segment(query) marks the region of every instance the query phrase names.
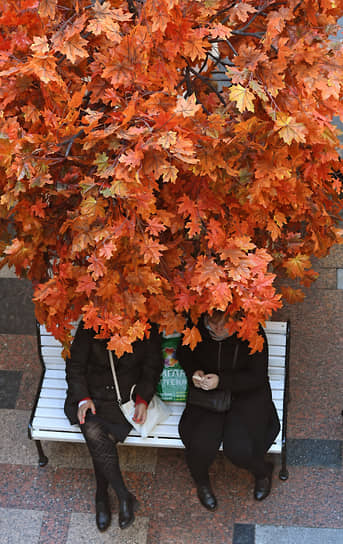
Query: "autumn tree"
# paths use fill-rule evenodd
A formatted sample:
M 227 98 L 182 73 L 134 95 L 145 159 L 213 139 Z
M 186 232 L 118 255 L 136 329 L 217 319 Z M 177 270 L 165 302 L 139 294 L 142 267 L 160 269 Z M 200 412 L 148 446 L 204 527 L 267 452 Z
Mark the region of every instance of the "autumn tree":
M 58 338 L 67 343 L 72 321 L 83 313 L 85 323 L 111 339 L 109 346 L 120 355 L 149 330 L 148 319 L 155 321 L 166 331 L 185 331 L 185 342 L 194 347 L 199 334 L 196 328 L 187 328 L 186 318 L 190 311 L 194 322 L 205 309 L 229 310 L 231 328 L 250 341 L 253 350 L 262 347 L 256 328 L 282 304 L 282 297 L 301 301 L 301 285 L 309 285 L 316 277 L 310 257 L 323 257 L 340 238 L 339 223 L 341 180 L 331 173 L 340 171 L 337 132 L 331 121 L 335 114 L 343 118 L 342 102 L 343 58 L 341 43 L 330 38 L 337 32 L 337 19 L 343 15 L 343 0 L 245 0 L 233 2 L 209 0 L 0 0 L 0 187 L 1 265 L 14 266 L 17 274 L 33 281 L 37 317 Z M 283 274 L 300 284 L 277 292 L 273 280 Z

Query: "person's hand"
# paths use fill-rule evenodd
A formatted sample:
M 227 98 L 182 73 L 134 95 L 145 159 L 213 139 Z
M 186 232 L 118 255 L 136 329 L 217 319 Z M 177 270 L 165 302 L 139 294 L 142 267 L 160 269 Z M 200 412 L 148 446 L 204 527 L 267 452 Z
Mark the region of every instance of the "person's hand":
M 96 412 L 95 406 L 92 400 L 89 399 L 78 408 L 77 415 L 80 424 L 84 424 L 87 411 L 88 411 L 89 408 L 94 415 Z
M 147 407 L 144 403 L 140 403 L 136 405 L 134 415 L 132 420 L 139 424 L 144 424 L 146 420 L 147 414 Z
M 219 383 L 219 376 L 216 374 L 209 373 L 204 376 L 202 381 L 201 384 L 201 388 L 205 390 L 212 390 L 217 388 Z
M 193 383 L 196 388 L 201 388 L 201 386 L 204 376 L 205 376 L 204 371 L 200 370 L 196 370 L 198 371 L 195 371 L 192 377 L 192 379 Z

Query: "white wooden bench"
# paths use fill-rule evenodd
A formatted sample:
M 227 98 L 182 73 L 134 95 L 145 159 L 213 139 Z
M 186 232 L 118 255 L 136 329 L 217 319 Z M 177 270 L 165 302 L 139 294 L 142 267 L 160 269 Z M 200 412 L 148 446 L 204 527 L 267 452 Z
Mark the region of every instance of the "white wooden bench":
M 37 333 L 39 352 L 43 368 L 43 372 L 29 424 L 29 437 L 35 441 L 38 450 L 40 467 L 46 465 L 48 460 L 43 451 L 41 440 L 72 442 L 84 442 L 84 438 L 78 425 L 71 425 L 64 413 L 64 404 L 67 386 L 65 378 L 65 361 L 61 355 L 61 344 L 42 326 L 37 324 Z M 285 480 L 289 477 L 286 465 L 286 441 L 288 389 L 289 343 L 290 330 L 289 322 L 268 321 L 265 328 L 269 349 L 269 374 L 273 398 L 281 423 L 280 433 L 271 447 L 269 453 L 281 454 L 281 469 L 279 475 L 281 479 Z M 165 422 L 154 429 L 152 435 L 144 439 L 133 429 L 125 441 L 125 445 L 183 448 L 178 431 L 178 423 L 184 408 L 184 402 L 168 402 L 172 414 Z

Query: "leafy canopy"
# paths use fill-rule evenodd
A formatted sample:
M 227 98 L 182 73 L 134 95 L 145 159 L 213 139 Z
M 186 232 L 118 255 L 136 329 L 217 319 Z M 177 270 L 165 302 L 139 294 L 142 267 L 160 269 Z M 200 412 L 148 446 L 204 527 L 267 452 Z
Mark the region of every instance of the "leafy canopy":
M 279 294 L 274 287 L 275 276 L 282 273 L 306 286 L 315 279 L 310 256 L 324 256 L 332 245 L 340 241 L 339 221 L 341 182 L 329 174 L 340 171 L 337 130 L 331 123 L 334 115 L 342 116 L 343 51 L 340 43 L 328 39 L 337 32 L 337 19 L 343 15 L 343 0 L 248 0 L 233 2 L 221 0 L 0 0 L 0 264 L 14 265 L 17 273 L 33 281 L 37 317 L 67 346 L 72 322 L 82 313 L 87 326 L 93 326 L 119 355 L 131 349 L 131 343 L 149 333 L 149 318 L 167 332 L 184 331 L 184 342 L 194 346 L 200 338 L 196 327 L 188 328 L 185 317 L 190 312 L 194 322 L 203 311 L 217 308 L 230 312 L 230 328 L 249 340 L 253 350 L 262 348 L 257 329 L 281 304 L 281 297 L 300 301 L 302 291 L 288 286 Z

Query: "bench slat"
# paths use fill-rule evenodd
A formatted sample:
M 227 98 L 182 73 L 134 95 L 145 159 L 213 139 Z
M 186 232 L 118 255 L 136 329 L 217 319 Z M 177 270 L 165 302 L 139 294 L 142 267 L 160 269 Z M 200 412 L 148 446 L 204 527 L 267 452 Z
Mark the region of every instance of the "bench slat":
M 40 397 L 42 398 L 46 398 L 65 399 L 66 397 L 66 391 L 62 389 L 55 389 L 57 390 L 51 389 L 47 389 L 45 388 L 41 390 Z
M 38 399 L 37 407 L 35 413 L 36 415 L 38 407 L 39 408 L 63 408 L 64 406 L 64 399 L 54 398 L 45 398 L 40 396 L 39 401 Z
M 286 339 L 285 335 L 276 333 L 272 333 L 266 332 L 268 343 L 269 346 L 276 345 L 282 346 L 286 346 Z
M 267 321 L 265 327 L 264 327 L 266 331 L 271 332 L 278 332 L 286 335 L 287 329 L 287 322 L 283 321 Z

